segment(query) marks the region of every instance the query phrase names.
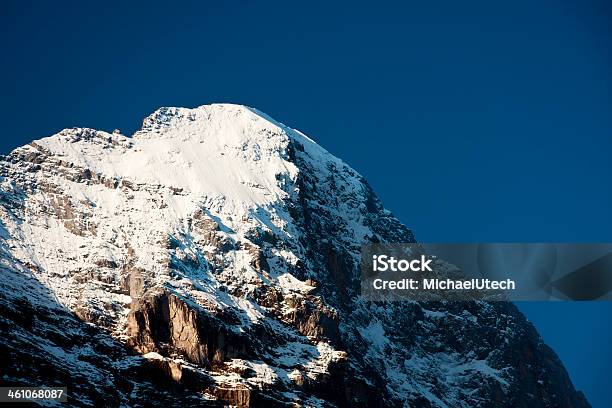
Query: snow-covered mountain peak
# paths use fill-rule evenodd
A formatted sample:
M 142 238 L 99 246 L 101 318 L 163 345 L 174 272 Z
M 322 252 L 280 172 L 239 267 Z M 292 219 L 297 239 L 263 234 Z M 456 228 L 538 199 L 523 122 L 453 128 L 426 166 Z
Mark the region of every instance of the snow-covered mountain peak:
M 289 139 L 296 141 L 317 153 L 321 154 L 340 162 L 340 160 L 332 156 L 324 149 L 303 133 L 289 127 L 257 109 L 243 105 L 223 103 L 215 103 L 194 108 L 174 107 L 161 107 L 144 119 L 141 129 L 134 133 L 133 139 L 141 139 L 160 138 L 165 139 L 174 138 L 187 139 L 191 138 L 203 142 L 210 142 L 216 139 L 225 145 L 236 145 L 243 144 L 247 139 L 252 143 L 267 145 L 279 143 L 278 147 L 282 150 Z M 279 135 L 284 137 L 278 138 L 273 137 Z
M 270 260 L 264 260 L 266 272 L 279 279 L 281 290 L 308 292 L 312 287 L 286 274 L 287 268 L 295 268 L 304 250 L 304 231 L 295 221 L 313 223 L 313 217 L 300 208 L 310 202 L 335 220 L 325 227 L 342 233 L 352 248 L 358 248 L 366 236 L 374 236 L 377 225 L 369 225 L 368 212 L 378 208 L 361 176 L 302 134 L 279 123 L 253 109 L 235 105 L 208 105 L 195 108 L 162 108 L 151 115 L 134 137 L 82 128 L 68 129 L 56 135 L 38 140 L 13 152 L 8 172 L 28 171 L 28 187 L 43 191 L 33 195 L 27 203 L 35 213 L 40 206 L 59 211 L 58 220 L 69 228 L 49 229 L 47 220 L 21 233 L 29 240 L 56 241 L 56 246 L 41 245 L 37 257 L 43 270 L 65 269 L 64 252 L 57 252 L 58 246 L 76 251 L 74 267 L 80 269 L 84 261 L 86 265 L 122 258 L 128 248 L 134 266 L 145 272 L 152 282 L 166 283 L 170 272 L 165 242 L 173 236 L 182 235 L 192 242 L 196 220 L 205 219 L 204 223 L 218 232 L 207 231 L 237 245 L 252 248 L 240 256 L 230 255 L 236 269 L 226 268 L 227 275 L 242 280 L 258 274 L 250 263 L 258 263 L 261 255 L 253 254 L 253 248 L 265 246 L 263 239 L 276 242 L 276 248 L 269 248 Z M 64 274 L 51 278 L 51 285 L 63 304 L 70 306 L 95 298 L 96 292 L 76 298 L 67 289 Z M 315 198 L 306 190 L 321 189 Z M 114 325 L 122 328 L 123 320 Z
M 298 171 L 289 159 L 290 142 L 289 129 L 257 114 L 254 110 L 238 105 L 219 104 L 202 106 L 194 109 L 180 108 L 161 108 L 145 119 L 142 128 L 132 138 L 84 128 L 68 129 L 56 135 L 36 141 L 28 149 L 39 148 L 65 161 L 108 177 L 127 179 L 135 183 L 157 184 L 203 195 L 222 197 L 260 204 L 283 197 L 288 193 L 287 186 L 279 187 L 279 179 L 294 180 Z
M 258 135 L 265 137 L 267 132 L 280 133 L 285 126 L 253 108 L 242 105 L 222 103 L 211 104 L 199 106 L 195 108 L 173 107 L 162 107 L 158 109 L 144 119 L 141 129 L 135 132 L 134 138 L 175 137 L 180 133 L 183 137 L 195 135 L 189 131 L 200 130 L 195 136 L 213 135 L 230 138 L 237 135 L 246 133 L 259 139 Z M 214 132 L 213 130 L 223 128 L 223 133 Z M 180 128 L 180 132 L 175 131 Z
M 131 137 L 84 128 L 69 129 L 19 148 L 0 161 L 0 355 L 10 355 L 5 378 L 16 384 L 68 384 L 73 406 L 109 405 L 145 406 L 150 400 L 169 401 L 168 406 L 202 405 L 221 406 L 370 406 L 489 407 L 486 401 L 508 398 L 508 405 L 550 408 L 556 406 L 589 406 L 573 389 L 565 371 L 512 304 L 373 304 L 360 297 L 360 245 L 375 242 L 414 242 L 414 236 L 380 202 L 360 174 L 300 133 L 256 110 L 239 105 L 217 104 L 192 108 L 160 108 L 144 120 L 142 128 Z M 151 376 L 161 376 L 182 389 L 178 397 Z M 32 357 L 54 369 L 37 373 Z M 125 352 L 124 346 L 144 356 L 138 357 Z

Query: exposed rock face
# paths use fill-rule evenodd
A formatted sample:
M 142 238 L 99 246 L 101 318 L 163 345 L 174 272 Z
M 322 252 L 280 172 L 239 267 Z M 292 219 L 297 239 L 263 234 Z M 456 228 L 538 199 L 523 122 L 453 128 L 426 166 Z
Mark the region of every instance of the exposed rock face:
M 223 405 L 246 406 L 481 407 L 589 407 L 581 393 L 575 391 L 560 361 L 512 304 L 479 302 L 439 304 L 412 303 L 374 304 L 359 297 L 359 246 L 373 242 L 415 242 L 411 232 L 385 209 L 361 176 L 308 138 L 254 110 L 236 105 L 211 105 L 194 109 L 162 108 L 143 121 L 143 128 L 131 138 L 88 129 L 69 129 L 13 151 L 0 162 L 0 197 L 2 284 L 0 291 L 0 354 L 3 384 L 67 384 L 73 406 Z
M 176 352 L 192 363 L 207 368 L 221 364 L 230 359 L 243 357 L 247 356 L 248 345 L 244 338 L 231 331 L 226 330 L 227 323 L 206 313 L 201 313 L 176 295 L 164 290 L 158 290 L 141 299 L 132 309 L 128 317 L 127 333 L 129 337 L 128 344 L 141 353 L 164 350 L 168 353 Z

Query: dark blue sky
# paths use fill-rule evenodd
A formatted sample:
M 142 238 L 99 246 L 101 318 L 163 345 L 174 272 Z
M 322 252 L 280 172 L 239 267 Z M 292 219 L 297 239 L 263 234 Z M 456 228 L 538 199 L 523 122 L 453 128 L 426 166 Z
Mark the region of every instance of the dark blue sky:
M 1 152 L 71 126 L 86 126 L 110 131 L 119 127 L 126 135 L 138 128 L 143 117 L 160 106 L 194 106 L 218 101 L 248 104 L 308 134 L 366 176 L 389 209 L 414 230 L 419 241 L 456 242 L 501 241 L 612 242 L 612 13 L 610 1 L 566 0 L 509 2 L 469 1 L 340 3 L 322 2 L 172 2 L 120 3 L 3 1 L 0 7 Z M 577 387 L 584 390 L 595 407 L 612 406 L 610 375 L 612 364 L 612 304 L 585 303 L 581 304 L 525 304 L 519 305 L 563 359 Z

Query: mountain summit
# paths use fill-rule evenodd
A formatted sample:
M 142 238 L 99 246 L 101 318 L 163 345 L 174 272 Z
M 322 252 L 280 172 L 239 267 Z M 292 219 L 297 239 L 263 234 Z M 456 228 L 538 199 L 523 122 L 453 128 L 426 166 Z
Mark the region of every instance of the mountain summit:
M 68 129 L 15 150 L 0 161 L 1 278 L 0 295 L 0 376 L 4 385 L 67 386 L 70 406 L 217 406 L 400 407 L 589 407 L 582 393 L 576 391 L 559 359 L 512 304 L 500 302 L 431 303 L 399 302 L 388 304 L 368 302 L 359 296 L 360 246 L 374 242 L 415 242 L 412 233 L 384 208 L 363 177 L 304 135 L 253 109 L 238 105 L 216 104 L 194 108 L 161 108 L 145 119 L 142 128 L 131 137 L 83 128 Z

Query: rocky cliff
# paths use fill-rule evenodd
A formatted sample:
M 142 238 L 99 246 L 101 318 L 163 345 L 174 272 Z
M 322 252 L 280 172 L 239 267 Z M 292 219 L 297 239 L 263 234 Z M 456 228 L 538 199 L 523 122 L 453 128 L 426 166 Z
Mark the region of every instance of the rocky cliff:
M 363 177 L 304 135 L 277 122 L 258 111 L 241 106 L 221 104 L 189 109 L 163 107 L 144 120 L 143 127 L 131 137 L 83 128 L 68 129 L 15 150 L 0 161 L 1 278 L 0 295 L 0 376 L 3 384 L 36 385 L 68 385 L 71 406 L 219 406 L 400 407 L 589 407 L 581 392 L 576 392 L 560 361 L 516 308 L 509 303 L 371 303 L 359 297 L 360 245 L 375 242 L 415 242 L 411 232 L 383 207 Z

